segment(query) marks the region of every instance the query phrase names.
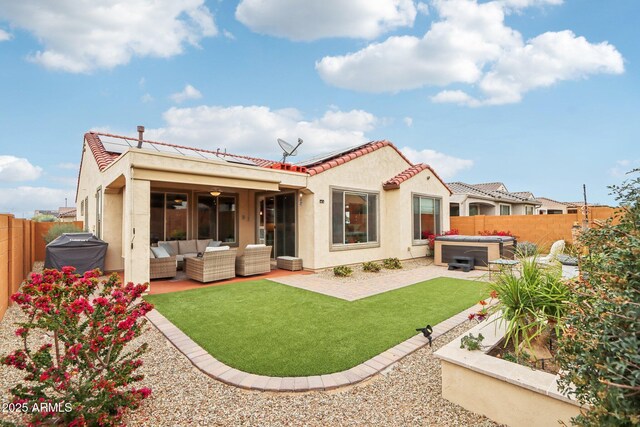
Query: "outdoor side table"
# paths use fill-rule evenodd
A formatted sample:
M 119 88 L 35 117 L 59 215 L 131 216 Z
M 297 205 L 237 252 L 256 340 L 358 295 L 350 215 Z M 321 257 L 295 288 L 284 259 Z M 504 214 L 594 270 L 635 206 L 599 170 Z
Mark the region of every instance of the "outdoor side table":
M 302 259 L 297 257 L 285 256 L 278 256 L 277 259 L 277 268 L 286 270 L 295 271 L 302 270 Z
M 492 270 L 492 266 L 498 266 L 499 269 L 505 268 L 509 268 L 510 271 L 512 271 L 514 267 L 520 264 L 520 261 L 516 260 L 504 259 L 494 259 L 496 260 L 489 261 L 488 264 L 489 275 L 489 279 L 491 279 Z

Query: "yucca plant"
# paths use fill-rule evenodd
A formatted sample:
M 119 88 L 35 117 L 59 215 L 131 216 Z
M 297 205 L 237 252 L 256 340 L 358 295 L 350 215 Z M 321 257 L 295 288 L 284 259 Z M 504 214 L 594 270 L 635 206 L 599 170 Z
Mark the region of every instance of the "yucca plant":
M 503 271 L 497 275 L 495 281 L 489 285 L 490 290 L 494 291 L 498 294 L 499 302 L 491 308 L 493 312 L 502 312 L 499 321 L 506 323 L 505 340 L 505 346 L 512 341 L 517 352 L 521 343 L 523 339 L 527 346 L 531 348 L 531 341 L 546 331 L 549 326 L 557 328 L 561 327 L 560 319 L 565 313 L 570 296 L 570 292 L 562 280 L 560 266 L 542 266 L 538 264 L 536 256 L 521 261 L 522 268 L 519 273 L 509 270 Z

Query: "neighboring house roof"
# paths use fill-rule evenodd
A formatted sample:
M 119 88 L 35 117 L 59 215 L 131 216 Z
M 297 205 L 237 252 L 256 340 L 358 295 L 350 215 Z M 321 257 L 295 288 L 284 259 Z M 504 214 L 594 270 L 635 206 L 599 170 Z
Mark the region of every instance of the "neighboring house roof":
M 61 218 L 75 218 L 76 216 L 76 208 L 62 208 L 60 209 L 65 209 L 59 213 L 58 217 Z
M 413 165 L 390 141 L 374 141 L 321 157 L 316 160 L 312 160 L 297 164 L 307 168 L 307 172 L 310 177 L 385 147 L 392 147 L 397 153 L 410 167 L 384 184 L 389 183 L 394 180 L 398 180 L 397 185 L 426 169 L 430 170 L 439 181 L 448 189 L 446 184 L 429 165 L 423 164 Z M 85 139 L 101 171 L 107 167 L 122 154 L 107 151 L 101 141 L 100 136 L 120 139 L 128 141 L 137 141 L 136 138 L 97 132 L 89 132 L 85 134 Z M 253 157 L 178 145 L 155 141 L 142 140 L 147 143 L 214 154 L 221 156 L 234 157 L 249 160 L 258 166 L 268 168 L 280 162 Z
M 568 204 L 564 202 L 560 202 L 555 200 L 544 197 L 539 197 L 538 199 L 545 208 L 558 208 L 562 209 L 567 208 Z
M 497 190 L 492 190 L 492 188 L 506 188 L 503 183 L 499 183 L 469 184 L 461 182 L 448 183 L 454 194 L 464 194 L 476 197 L 498 201 L 516 203 L 528 203 L 539 204 L 540 202 L 535 198 L 531 192 L 509 192 Z
M 488 183 L 472 184 L 472 185 L 480 190 L 488 192 L 497 191 L 503 188 L 506 190 L 506 186 L 501 182 L 491 182 L 493 183 Z

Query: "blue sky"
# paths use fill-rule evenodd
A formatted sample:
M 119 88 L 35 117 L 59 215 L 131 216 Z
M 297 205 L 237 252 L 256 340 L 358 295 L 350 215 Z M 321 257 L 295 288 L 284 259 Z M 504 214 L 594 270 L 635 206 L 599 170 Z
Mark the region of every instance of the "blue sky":
M 640 165 L 640 55 L 638 19 L 640 3 L 635 0 L 603 2 L 576 0 L 438 0 L 415 2 L 410 0 L 344 1 L 246 0 L 239 1 L 168 0 L 90 1 L 0 0 L 0 211 L 29 217 L 34 209 L 49 209 L 73 202 L 84 131 L 92 129 L 134 136 L 136 125 L 146 125 L 147 137 L 170 142 L 278 159 L 277 138 L 305 140 L 298 159 L 376 139 L 390 139 L 414 161 L 428 163 L 447 180 L 473 183 L 503 181 L 511 191 L 531 191 L 536 195 L 567 201 L 580 200 L 582 183 L 587 184 L 590 202 L 613 203 L 606 186 L 623 181 L 625 172 Z

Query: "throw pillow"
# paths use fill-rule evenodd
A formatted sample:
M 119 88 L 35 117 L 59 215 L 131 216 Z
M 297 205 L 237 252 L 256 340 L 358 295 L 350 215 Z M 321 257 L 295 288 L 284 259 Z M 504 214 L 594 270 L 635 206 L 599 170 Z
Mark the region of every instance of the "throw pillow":
M 152 251 L 156 258 L 167 258 L 171 256 L 164 247 L 160 246 L 158 247 L 151 247 L 151 251 Z
M 212 241 L 211 239 L 198 239 L 196 243 L 197 248 L 197 252 L 202 253 L 200 252 L 204 252 L 206 248 Z

